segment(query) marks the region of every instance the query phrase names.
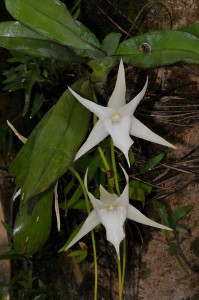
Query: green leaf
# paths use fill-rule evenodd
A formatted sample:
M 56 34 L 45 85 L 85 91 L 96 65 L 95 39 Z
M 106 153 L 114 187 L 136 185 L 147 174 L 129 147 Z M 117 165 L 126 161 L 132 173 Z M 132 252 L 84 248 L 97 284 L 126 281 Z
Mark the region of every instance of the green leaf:
M 106 52 L 108 56 L 114 55 L 115 52 L 119 44 L 119 41 L 122 35 L 120 33 L 116 33 L 112 32 L 113 33 L 109 33 L 104 39 L 101 44 L 101 49 L 105 52 Z
M 19 211 L 15 221 L 13 234 L 14 248 L 18 254 L 22 254 L 31 255 L 38 251 L 44 244 L 48 238 L 50 232 L 51 226 L 52 211 L 53 193 L 53 187 L 47 191 L 30 199 L 29 201 L 22 205 Z
M 80 196 L 77 201 L 74 202 L 69 204 L 68 207 L 70 209 L 77 209 L 86 210 L 87 208 L 86 202 L 85 199 L 80 199 Z M 89 206 L 91 210 L 92 208 L 92 206 L 90 202 L 89 201 Z
M 195 24 L 190 24 L 186 26 L 179 29 L 178 30 L 185 32 L 187 32 L 198 37 L 199 37 L 199 23 Z
M 73 161 L 77 151 L 84 139 L 88 128 L 90 117 L 90 112 L 85 108 L 73 97 L 68 89 L 61 97 L 57 103 L 44 117 L 32 132 L 27 142 L 14 160 L 10 166 L 10 173 L 16 177 L 16 183 L 22 190 L 22 194 L 24 195 L 23 202 L 24 202 L 35 195 L 45 190 L 61 176 L 64 174 Z M 82 79 L 73 85 L 72 88 L 87 98 L 91 98 L 92 93 L 89 81 L 82 82 Z
M 88 184 L 90 183 L 96 172 L 101 160 L 101 158 L 98 151 L 96 151 L 94 155 L 93 154 L 92 159 L 86 159 L 88 158 L 87 156 L 85 160 L 84 156 L 77 161 L 76 161 L 74 165 L 77 170 L 81 170 L 85 175 L 85 173 L 88 168 L 88 181 L 87 179 Z M 67 207 L 70 208 L 77 208 L 78 206 L 80 207 L 82 206 L 82 202 L 80 205 L 79 200 L 83 193 L 82 186 L 81 188 L 80 184 L 70 199 L 67 203 Z
M 10 21 L 8 22 L 0 23 L 0 47 L 6 48 L 6 49 L 18 51 L 22 53 L 36 57 L 45 58 L 51 58 L 68 62 L 82 62 L 86 60 L 80 57 L 73 51 L 67 47 L 58 44 L 54 42 L 49 40 L 43 36 L 36 33 L 18 22 Z
M 74 251 L 67 255 L 70 257 L 76 257 L 75 262 L 76 263 L 78 264 L 79 263 L 84 260 L 87 256 L 87 252 L 88 253 L 87 249 L 82 249 L 80 250 Z
M 77 250 L 72 252 L 68 254 L 68 256 L 73 257 L 81 255 L 83 255 L 88 251 L 85 249 L 80 249 L 82 250 Z
M 16 253 L 17 252 L 13 250 L 10 250 L 6 251 L 0 254 L 0 260 L 4 260 L 9 259 L 7 260 L 15 259 L 13 260 L 22 259 L 24 258 L 20 256 Z
M 143 189 L 134 187 L 129 187 L 129 198 L 135 200 L 142 201 L 143 205 L 145 204 L 145 194 Z
M 186 234 L 190 233 L 189 230 L 184 227 L 181 226 L 177 224 L 177 225 L 174 226 L 175 230 L 182 233 L 186 233 Z
M 72 233 L 69 238 L 65 244 L 59 251 L 60 252 L 65 251 L 66 248 L 73 239 L 78 233 L 83 225 L 85 221 L 82 221 L 84 222 L 80 222 L 82 223 L 78 225 Z
M 124 62 L 132 64 L 139 67 L 155 67 L 163 65 L 173 64 L 178 62 L 189 63 L 199 63 L 199 39 L 195 36 L 185 32 L 168 30 L 161 30 L 147 33 L 131 38 L 121 43 L 116 50 L 115 55 L 123 58 Z
M 159 215 L 161 219 L 162 224 L 168 227 L 170 227 L 170 225 L 169 221 L 166 207 L 165 203 L 162 202 L 155 199 L 153 201 L 153 205 L 155 209 Z M 168 240 L 170 239 L 171 232 L 167 230 L 165 230 L 164 233 L 165 238 Z
M 3 226 L 7 232 L 7 233 L 11 238 L 13 235 L 13 230 L 11 226 L 5 222 L 3 221 L 1 221 L 1 222 Z
M 181 219 L 184 217 L 191 211 L 192 207 L 191 205 L 184 205 L 186 206 L 182 206 L 176 209 L 172 214 L 172 220 L 174 223 L 175 224 Z
M 148 172 L 154 168 L 164 157 L 164 154 L 160 154 L 156 156 L 150 160 L 143 166 L 140 169 L 140 173 L 143 174 Z
M 60 44 L 72 47 L 78 50 L 78 54 L 85 56 L 93 55 L 95 58 L 95 55 L 100 56 L 104 56 L 104 53 L 99 50 L 100 45 L 97 39 L 92 32 L 89 31 L 85 26 L 78 22 L 73 19 L 66 7 L 63 3 L 57 0 L 45 0 L 41 1 L 37 0 L 5 0 L 6 7 L 10 14 L 16 19 L 29 28 L 38 33 Z
M 33 103 L 32 111 L 31 114 L 30 118 L 33 118 L 38 112 L 43 104 L 45 99 L 44 98 L 43 94 L 37 93 L 34 98 Z
M 149 185 L 142 182 L 140 182 L 136 180 L 133 180 L 129 182 L 129 197 L 130 199 L 142 201 L 143 205 L 145 204 L 145 195 L 147 195 L 151 193 L 152 189 L 153 188 Z

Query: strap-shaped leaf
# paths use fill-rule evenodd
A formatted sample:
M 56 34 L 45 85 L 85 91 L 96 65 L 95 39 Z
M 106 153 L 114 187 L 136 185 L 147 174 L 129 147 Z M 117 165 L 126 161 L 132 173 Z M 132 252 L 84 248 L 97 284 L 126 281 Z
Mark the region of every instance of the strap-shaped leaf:
M 93 33 L 79 23 L 74 20 L 67 9 L 65 5 L 61 2 L 57 0 L 14 0 L 5 0 L 6 7 L 10 14 L 16 19 L 34 31 L 42 35 L 63 45 L 69 46 L 78 49 L 80 54 L 84 56 L 88 56 L 88 53 L 92 53 L 95 57 L 95 51 L 99 56 L 104 54 L 99 50 L 100 46 L 97 39 Z
M 115 54 L 123 58 L 125 62 L 133 64 L 140 67 L 156 67 L 161 65 L 165 65 L 172 64 L 177 62 L 194 63 L 199 63 L 199 39 L 195 36 L 185 32 L 168 30 L 159 31 L 151 32 L 131 38 L 120 44 L 116 50 Z
M 39 193 L 44 191 L 62 175 L 63 175 L 72 162 L 77 151 L 84 139 L 88 128 L 90 116 L 90 112 L 85 108 L 73 97 L 71 93 L 67 90 L 61 97 L 55 106 L 44 117 L 33 131 L 25 145 L 11 164 L 10 169 L 11 174 L 16 177 L 16 183 L 22 190 L 22 194 L 24 194 L 23 201 L 24 202 Z M 75 83 L 72 87 L 74 89 L 87 98 L 91 98 L 91 92 L 90 83 L 87 81 L 82 83 L 82 80 Z
M 86 59 L 80 57 L 71 49 L 65 46 L 61 45 L 49 40 L 45 37 L 34 32 L 26 27 L 20 23 L 15 21 L 6 22 L 0 23 L 0 47 L 21 52 L 35 57 L 39 57 L 52 58 L 69 62 L 81 62 Z
M 198 37 L 199 37 L 199 23 L 195 23 L 197 24 L 190 24 L 179 29 L 178 30 L 185 32 L 187 32 Z
M 17 216 L 15 221 L 13 234 L 14 248 L 17 253 L 20 254 L 32 255 L 42 247 L 48 238 L 50 232 L 51 226 L 52 211 L 53 193 L 53 187 L 46 192 L 32 198 L 27 202 L 20 208 Z

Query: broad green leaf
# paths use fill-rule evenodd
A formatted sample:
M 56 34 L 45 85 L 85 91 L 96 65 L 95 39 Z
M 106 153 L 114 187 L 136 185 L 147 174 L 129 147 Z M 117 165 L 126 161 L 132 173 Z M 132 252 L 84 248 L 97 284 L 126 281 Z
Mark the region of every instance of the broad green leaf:
M 101 49 L 105 52 L 106 52 L 108 56 L 110 56 L 114 54 L 119 44 L 119 41 L 122 35 L 120 33 L 116 33 L 112 32 L 113 33 L 109 33 L 104 39 L 101 44 Z
M 20 23 L 18 22 L 10 21 L 6 22 L 0 23 L 0 47 L 2 47 L 11 50 L 19 51 L 26 54 L 36 57 L 45 58 L 53 58 L 57 60 L 60 60 L 68 62 L 81 62 L 85 60 L 74 53 L 71 49 L 65 46 L 61 45 L 49 40 L 45 37 L 29 29 Z
M 192 206 L 190 205 L 184 205 L 186 206 L 182 206 L 178 208 L 173 212 L 171 218 L 172 216 L 172 220 L 174 223 L 175 224 L 181 219 L 187 215 L 189 213 L 192 208 Z
M 156 156 L 150 160 L 143 166 L 140 169 L 140 173 L 143 174 L 148 172 L 154 168 L 164 157 L 164 154 L 160 154 Z
M 95 54 L 100 56 L 104 56 L 103 52 L 99 50 L 100 45 L 96 37 L 85 26 L 78 22 L 73 19 L 66 7 L 63 3 L 57 0 L 14 0 L 16 1 L 9 0 L 5 0 L 6 7 L 9 12 L 12 16 L 23 24 L 31 29 L 36 32 L 44 36 L 61 44 L 77 49 L 79 54 L 83 56 L 93 55 L 95 58 Z
M 199 37 L 199 23 L 195 24 L 190 24 L 186 26 L 179 29 L 178 30 L 185 32 L 187 32 L 198 37 Z
M 171 64 L 179 62 L 188 63 L 199 63 L 199 39 L 195 36 L 185 32 L 168 30 L 161 30 L 147 33 L 129 39 L 121 43 L 116 50 L 115 55 L 123 58 L 124 62 L 132 64 L 139 67 L 154 67 Z
M 25 204 L 21 206 L 15 221 L 13 234 L 14 248 L 17 253 L 20 254 L 32 255 L 42 247 L 48 238 L 50 232 L 51 226 L 52 211 L 53 193 L 53 187 L 47 191 L 30 199 Z
M 11 164 L 10 169 L 11 174 L 16 177 L 16 183 L 22 190 L 22 194 L 24 195 L 23 202 L 24 202 L 35 195 L 45 190 L 61 176 L 64 174 L 73 161 L 77 151 L 84 139 L 89 125 L 90 116 L 90 112 L 85 108 L 73 97 L 68 89 L 61 97 L 57 103 L 44 117 L 32 132 L 27 142 Z M 87 98 L 91 98 L 92 93 L 89 81 L 84 82 L 81 80 L 73 84 L 72 88 Z

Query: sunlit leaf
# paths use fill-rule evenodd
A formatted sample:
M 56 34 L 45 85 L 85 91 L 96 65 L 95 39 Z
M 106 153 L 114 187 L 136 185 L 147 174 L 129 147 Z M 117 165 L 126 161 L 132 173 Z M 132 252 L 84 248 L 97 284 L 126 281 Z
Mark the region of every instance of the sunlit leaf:
M 178 62 L 189 63 L 199 63 L 199 39 L 195 36 L 185 32 L 169 30 L 161 30 L 147 33 L 133 37 L 121 43 L 116 50 L 115 55 L 122 57 L 124 62 L 132 64 L 139 67 L 155 67 L 163 65 L 173 64 Z

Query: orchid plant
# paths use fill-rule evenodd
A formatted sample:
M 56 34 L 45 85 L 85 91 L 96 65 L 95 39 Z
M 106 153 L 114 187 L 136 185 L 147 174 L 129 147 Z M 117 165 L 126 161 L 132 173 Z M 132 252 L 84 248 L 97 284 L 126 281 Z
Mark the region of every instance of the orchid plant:
M 63 3 L 58 0 L 23 0 L 5 0 L 6 9 L 16 21 L 12 21 L 0 23 L 0 47 L 16 51 L 20 54 L 20 60 L 25 61 L 26 56 L 34 57 L 39 63 L 36 69 L 32 63 L 30 70 L 36 70 L 34 78 L 31 71 L 29 80 L 24 76 L 24 72 L 20 73 L 26 82 L 19 85 L 17 75 L 7 79 L 7 90 L 15 91 L 19 87 L 23 86 L 27 95 L 24 113 L 34 118 L 35 114 L 30 112 L 30 99 L 32 86 L 41 76 L 40 67 L 46 66 L 46 60 L 60 63 L 66 67 L 75 63 L 87 65 L 89 69 L 89 76 L 75 81 L 62 95 L 55 105 L 44 116 L 27 139 L 22 139 L 24 145 L 19 153 L 10 165 L 10 174 L 16 178 L 16 184 L 20 190 L 14 197 L 20 196 L 20 204 L 19 213 L 16 218 L 14 228 L 14 247 L 17 253 L 28 255 L 32 255 L 42 247 L 49 236 L 52 212 L 53 189 L 57 190 L 57 182 L 66 172 L 70 173 L 71 180 L 66 187 L 64 196 L 69 198 L 64 205 L 66 210 L 73 208 L 83 209 L 87 208 L 88 216 L 85 222 L 79 231 L 61 250 L 67 250 L 91 231 L 94 253 L 95 276 L 97 279 L 97 258 L 93 229 L 100 224 L 104 225 L 108 241 L 112 242 L 117 254 L 117 261 L 120 256 L 119 247 L 125 236 L 124 227 L 126 219 L 165 230 L 173 230 L 168 227 L 155 222 L 145 216 L 129 202 L 129 178 L 126 171 L 122 168 L 126 180 L 126 184 L 121 195 L 118 181 L 117 158 L 114 151 L 114 146 L 120 150 L 124 155 L 129 167 L 132 166 L 130 155 L 131 147 L 134 142 L 130 136 L 132 136 L 175 149 L 175 146 L 148 128 L 134 116 L 134 112 L 145 94 L 148 84 L 148 77 L 143 88 L 133 100 L 126 104 L 126 87 L 124 63 L 131 64 L 137 67 L 151 68 L 178 62 L 189 63 L 199 63 L 199 39 L 197 35 L 198 25 L 179 30 L 160 30 L 125 39 L 120 43 L 121 33 L 109 33 L 100 43 L 94 34 L 80 22 L 74 19 Z M 119 67 L 115 87 L 106 107 L 102 106 L 95 101 L 96 94 L 106 82 L 107 75 L 119 62 Z M 106 179 L 99 185 L 100 197 L 96 196 L 90 192 L 88 185 L 98 171 L 107 175 L 108 186 L 107 190 L 101 186 L 106 184 Z M 94 113 L 98 120 L 85 141 L 90 122 L 90 112 Z M 111 139 L 111 154 L 104 150 L 101 142 L 110 135 Z M 72 195 L 72 188 L 76 180 L 80 181 L 76 191 Z M 89 156 L 88 152 L 98 144 L 98 149 Z M 122 299 L 122 281 L 120 277 L 120 299 Z M 32 214 L 27 210 L 31 200 Z M 95 299 L 97 299 L 97 286 L 95 279 Z M 9 123 L 12 130 L 21 138 L 13 126 Z M 118 265 L 118 273 L 121 278 L 120 263 Z M 93 207 L 91 213 L 88 196 Z M 81 160 L 82 155 L 85 159 L 84 167 Z M 58 201 L 56 200 L 56 212 L 58 209 Z M 38 109 L 32 111 L 38 111 L 41 106 L 41 102 Z M 94 181 L 97 186 L 100 182 Z

